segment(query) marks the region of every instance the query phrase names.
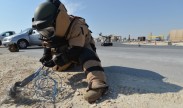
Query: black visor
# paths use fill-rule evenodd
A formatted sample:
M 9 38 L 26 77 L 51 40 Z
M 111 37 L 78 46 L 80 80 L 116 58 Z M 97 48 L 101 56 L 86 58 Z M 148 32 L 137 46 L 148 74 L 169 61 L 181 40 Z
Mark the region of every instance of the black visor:
M 39 34 L 43 37 L 47 39 L 49 39 L 53 37 L 55 32 L 54 27 L 48 27 L 44 29 L 37 30 Z
M 45 18 L 43 18 L 47 20 L 37 20 L 33 18 L 32 19 L 32 28 L 37 29 L 35 30 L 39 30 L 47 28 L 54 25 L 53 22 L 54 24 L 54 16 L 50 16 Z

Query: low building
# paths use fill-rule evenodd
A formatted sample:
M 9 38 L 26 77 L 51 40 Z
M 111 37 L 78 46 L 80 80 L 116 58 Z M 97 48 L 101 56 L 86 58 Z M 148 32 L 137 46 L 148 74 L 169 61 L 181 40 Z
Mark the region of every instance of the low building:
M 146 37 L 142 36 L 140 37 L 138 37 L 138 41 L 145 41 L 146 39 Z
M 163 41 L 164 40 L 164 36 L 162 35 L 157 36 L 153 35 L 152 36 L 148 36 L 147 39 L 149 41 Z
M 99 42 L 103 42 L 105 41 L 116 42 L 120 42 L 122 40 L 121 36 L 117 36 L 111 35 L 105 36 L 101 35 L 96 39 L 98 43 Z M 109 37 L 110 37 L 110 38 L 109 39 Z M 109 40 L 106 40 L 107 39 Z
M 179 29 L 181 30 L 172 30 L 169 32 L 169 36 L 167 37 L 169 37 L 169 41 L 174 42 L 183 42 L 183 29 Z
M 114 42 L 120 42 L 121 40 L 121 36 L 118 36 L 110 35 L 111 37 L 111 41 Z

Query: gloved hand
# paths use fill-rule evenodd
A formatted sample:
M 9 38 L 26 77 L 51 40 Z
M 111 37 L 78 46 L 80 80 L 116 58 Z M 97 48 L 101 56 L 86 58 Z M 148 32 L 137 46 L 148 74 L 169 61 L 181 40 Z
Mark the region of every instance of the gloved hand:
M 54 61 L 52 60 L 47 61 L 43 62 L 43 65 L 47 67 L 54 67 L 56 65 Z
M 47 55 L 43 55 L 43 56 L 39 61 L 42 63 L 50 61 L 52 59 L 52 55 L 46 54 Z
M 39 60 L 42 64 L 43 63 L 52 59 L 51 48 L 44 48 L 44 50 L 43 57 Z
M 55 64 L 60 65 L 58 66 L 62 66 L 68 63 L 69 61 L 67 57 L 62 54 L 58 54 L 54 59 Z

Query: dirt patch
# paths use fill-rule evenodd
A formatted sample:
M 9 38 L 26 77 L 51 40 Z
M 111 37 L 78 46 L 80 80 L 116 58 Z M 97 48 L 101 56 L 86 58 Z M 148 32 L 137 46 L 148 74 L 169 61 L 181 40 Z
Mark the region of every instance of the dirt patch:
M 108 79 L 109 89 L 108 93 L 95 103 L 94 104 L 90 104 L 83 99 L 84 92 L 87 85 L 85 81 L 85 75 L 82 71 L 78 70 L 66 72 L 56 72 L 61 78 L 62 86 L 65 88 L 59 92 L 57 97 L 58 101 L 54 104 L 48 101 L 42 100 L 38 98 L 30 99 L 32 98 L 19 98 L 15 101 L 4 102 L 0 107 L 3 108 L 46 108 L 54 108 L 52 107 L 61 108 L 86 108 L 90 107 L 97 108 L 156 108 L 183 108 L 183 92 L 182 87 L 172 83 L 166 81 L 164 77 L 151 71 L 146 70 L 134 69 L 127 68 L 120 66 L 113 66 L 109 67 L 104 67 L 106 75 Z M 41 66 L 39 59 L 27 56 L 19 55 L 19 53 L 11 53 L 8 51 L 6 52 L 0 52 L 0 86 L 1 84 L 0 91 L 0 98 L 1 102 L 6 97 L 7 91 L 14 82 L 19 81 L 23 79 L 32 73 Z

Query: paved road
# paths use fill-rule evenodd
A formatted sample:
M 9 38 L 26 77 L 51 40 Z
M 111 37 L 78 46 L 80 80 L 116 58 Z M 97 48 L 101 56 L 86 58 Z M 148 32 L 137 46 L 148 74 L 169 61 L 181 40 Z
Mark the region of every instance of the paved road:
M 104 69 L 108 72 L 120 72 L 122 71 L 130 75 L 141 75 L 147 77 L 158 77 L 154 75 L 157 74 L 162 77 L 164 81 L 172 83 L 183 87 L 183 58 L 183 47 L 169 46 L 143 46 L 139 47 L 134 45 L 125 45 L 117 43 L 115 43 L 114 46 L 110 47 L 103 47 L 99 45 L 101 44 L 97 44 L 97 52 L 101 59 Z M 25 50 L 20 50 L 20 54 L 36 57 L 40 58 L 42 55 L 43 49 L 39 47 L 35 48 L 29 48 Z M 4 48 L 0 48 L 0 51 L 6 49 Z
M 145 70 L 160 74 L 161 75 L 164 77 L 165 77 L 164 80 L 179 84 L 183 86 L 183 77 L 182 79 L 183 73 L 183 47 L 167 46 L 143 46 L 141 47 L 129 45 L 121 45 L 117 44 L 119 45 L 115 45 L 112 47 L 103 47 L 99 46 L 98 49 L 98 53 L 100 56 L 102 60 L 102 64 L 105 66 L 119 66 L 126 67 L 127 70 L 130 70 L 132 68 L 135 72 L 134 68 L 135 69 L 138 71 L 139 69 L 143 71 Z

